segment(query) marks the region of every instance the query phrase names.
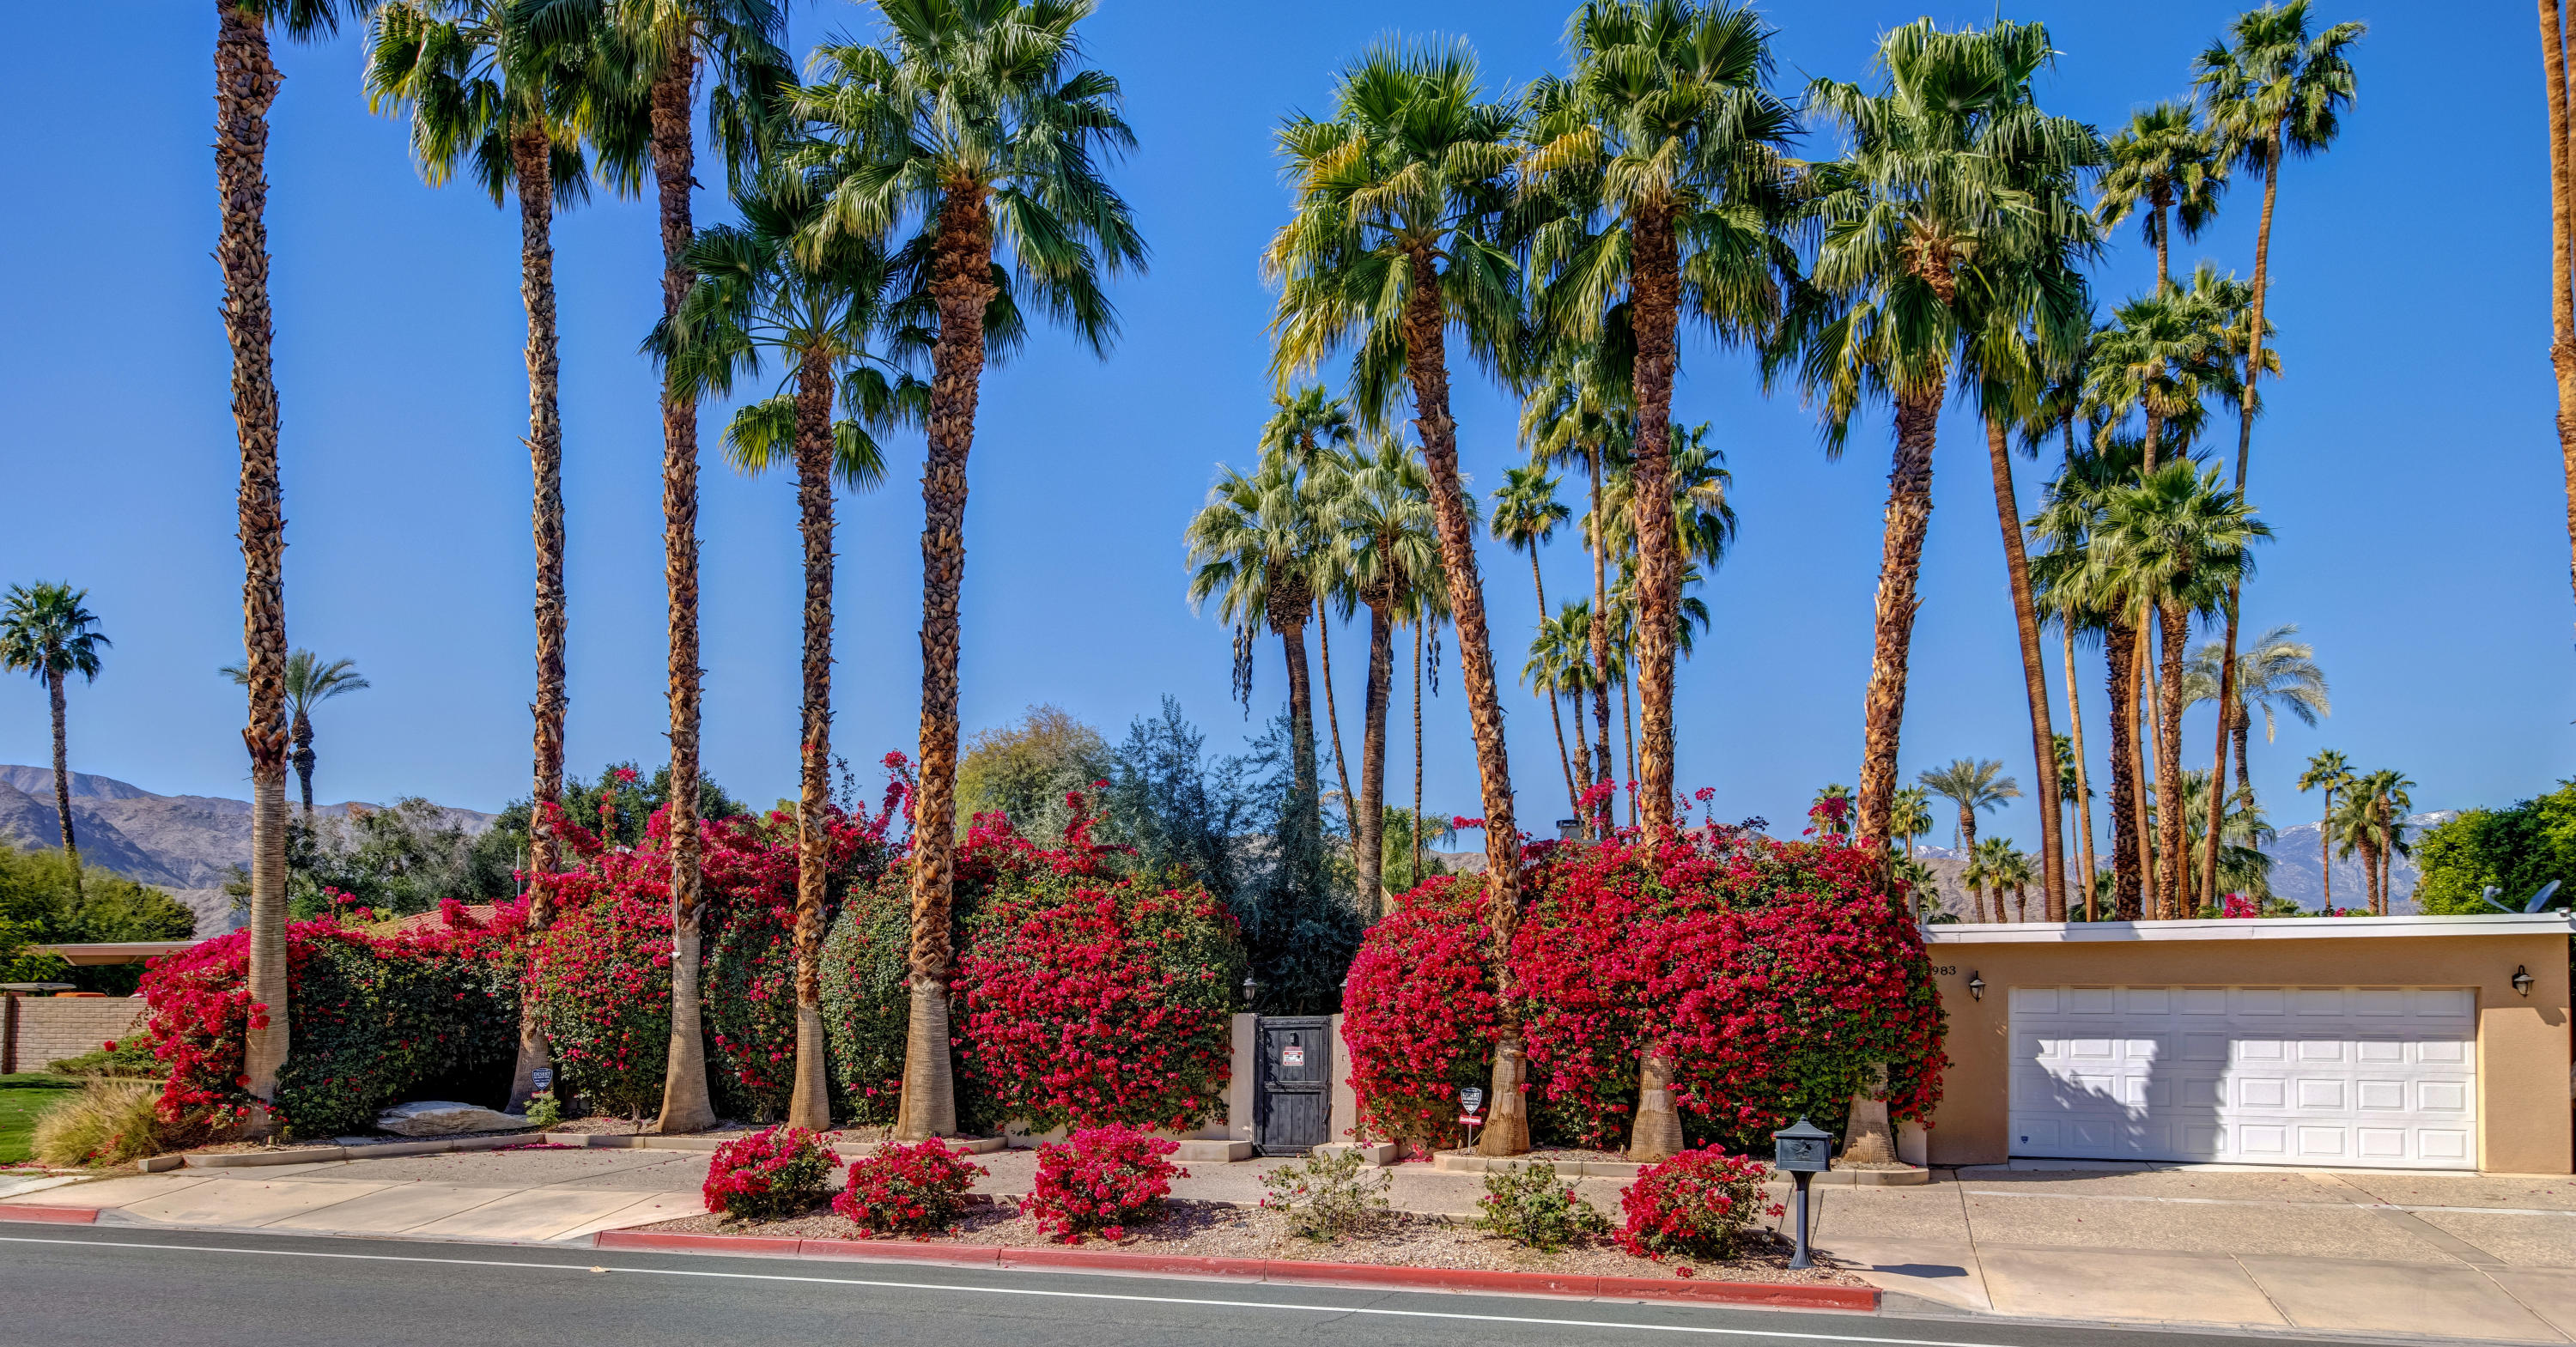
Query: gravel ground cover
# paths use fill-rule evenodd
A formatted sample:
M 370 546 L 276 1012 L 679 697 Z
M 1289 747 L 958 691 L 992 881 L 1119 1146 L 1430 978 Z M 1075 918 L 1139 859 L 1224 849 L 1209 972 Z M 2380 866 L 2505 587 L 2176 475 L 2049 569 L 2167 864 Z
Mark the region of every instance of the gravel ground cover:
M 1486 1235 L 1469 1224 L 1434 1216 L 1394 1212 L 1381 1215 L 1361 1233 L 1329 1241 L 1308 1240 L 1289 1233 L 1280 1214 L 1229 1205 L 1174 1199 L 1158 1221 L 1129 1225 L 1130 1235 L 1122 1241 L 1089 1240 L 1081 1247 L 1131 1253 L 1346 1263 L 1448 1269 L 1499 1270 L 1638 1277 L 1691 1277 L 1709 1280 L 1862 1286 L 1861 1279 L 1834 1267 L 1788 1270 L 1789 1246 L 1767 1232 L 1753 1233 L 1742 1256 L 1729 1261 L 1671 1260 L 1659 1263 L 1632 1257 L 1607 1243 L 1546 1254 Z M 819 1239 L 857 1239 L 857 1228 L 843 1216 L 821 1211 L 784 1221 L 744 1223 L 708 1213 L 639 1227 L 646 1230 Z M 1015 1204 L 1005 1198 L 977 1204 L 951 1234 L 907 1244 L 1021 1247 L 1060 1244 L 1019 1214 Z

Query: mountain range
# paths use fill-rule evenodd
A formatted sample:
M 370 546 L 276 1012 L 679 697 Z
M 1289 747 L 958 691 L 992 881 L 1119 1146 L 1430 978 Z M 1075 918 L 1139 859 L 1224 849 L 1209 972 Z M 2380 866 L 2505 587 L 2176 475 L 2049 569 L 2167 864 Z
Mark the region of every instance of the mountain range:
M 201 936 L 229 929 L 232 901 L 221 889 L 235 867 L 250 864 L 251 804 L 247 800 L 193 795 L 160 795 L 106 776 L 71 773 L 71 805 L 76 837 L 84 862 L 164 890 L 195 913 Z M 60 830 L 51 769 L 20 765 L 0 765 L 0 838 L 26 850 L 59 848 Z M 448 807 L 446 817 L 471 833 L 483 830 L 495 815 Z M 378 807 L 355 801 L 316 807 L 316 815 L 335 817 Z
M 2282 828 L 2273 842 L 2260 849 L 2274 861 L 2269 877 L 2274 895 L 2314 911 L 2322 906 L 2326 897 L 2319 845 L 2320 824 L 2311 822 Z M 1967 893 L 1959 878 L 1965 862 L 1952 848 L 1927 845 L 1917 847 L 1916 854 L 1940 879 L 1945 908 L 1963 915 L 1970 911 Z M 2333 903 L 2340 909 L 2365 907 L 2368 886 L 2359 852 L 2332 860 Z M 2390 866 L 2390 912 L 2397 915 L 2417 911 L 2412 896 L 2419 872 L 2411 857 L 2397 856 Z M 2457 810 L 2409 815 L 2405 836 L 2419 838 L 2425 830 L 2458 817 Z M 2109 856 L 2097 846 L 2096 863 L 2108 867 Z M 2034 888 L 2029 898 L 2035 908 L 2039 896 Z

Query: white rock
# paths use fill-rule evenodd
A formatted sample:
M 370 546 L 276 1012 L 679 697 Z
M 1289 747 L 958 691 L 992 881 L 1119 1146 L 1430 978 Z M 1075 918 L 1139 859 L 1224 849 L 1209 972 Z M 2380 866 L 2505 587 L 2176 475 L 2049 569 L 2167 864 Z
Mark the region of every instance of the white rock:
M 531 1126 L 525 1117 L 460 1103 L 444 1101 L 420 1101 L 402 1104 L 383 1111 L 377 1116 L 377 1125 L 381 1130 L 403 1136 L 428 1137 L 465 1133 L 521 1130 Z

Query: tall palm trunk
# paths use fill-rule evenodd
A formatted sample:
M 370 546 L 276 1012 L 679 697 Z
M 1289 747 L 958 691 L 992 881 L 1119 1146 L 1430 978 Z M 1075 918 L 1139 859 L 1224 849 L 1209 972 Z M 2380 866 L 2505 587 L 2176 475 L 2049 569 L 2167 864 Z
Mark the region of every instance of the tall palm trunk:
M 1424 763 L 1423 758 L 1424 734 L 1423 677 L 1425 620 L 1417 619 L 1414 626 L 1412 718 L 1413 724 L 1413 746 L 1412 750 L 1414 786 L 1410 834 L 1409 883 L 1417 886 L 1422 880 Z
M 668 693 L 671 749 L 667 823 L 673 915 L 671 1035 L 658 1129 L 665 1133 L 704 1131 L 716 1121 L 710 1100 L 701 1017 L 702 878 L 700 873 L 699 752 L 701 685 L 698 625 L 698 467 L 696 409 L 693 400 L 666 387 L 661 400 L 665 447 L 663 493 L 668 611 Z M 695 277 L 683 259 L 692 237 L 693 141 L 689 118 L 696 63 L 694 51 L 682 41 L 651 88 L 651 143 L 665 261 L 663 280 L 665 320 L 673 318 Z
M 2167 896 L 2167 916 L 2178 919 L 2192 914 L 2186 903 L 2190 862 L 2187 832 L 2187 806 L 2183 786 L 2181 733 L 2183 677 L 2183 653 L 2188 637 L 2188 613 L 2177 605 L 2166 605 L 2163 612 L 2162 671 L 2160 694 L 2158 782 L 2164 793 L 2158 819 L 2162 836 L 2161 854 L 2169 858 L 2161 876 Z
M 1681 565 L 1670 482 L 1670 400 L 1676 365 L 1675 335 L 1680 295 L 1679 262 L 1673 223 L 1667 212 L 1648 208 L 1632 222 L 1632 292 L 1636 346 L 1634 373 L 1636 411 L 1632 508 L 1638 555 L 1634 652 L 1643 727 L 1639 744 L 1630 748 L 1637 820 L 1650 835 L 1669 832 L 1673 826 L 1675 765 L 1674 688 Z
M 1590 782 L 1596 779 L 1590 749 L 1582 734 L 1581 720 L 1585 707 L 1583 690 L 1579 687 L 1566 695 L 1572 703 L 1577 732 L 1571 743 L 1577 780 L 1581 782 Z M 1578 790 L 1576 802 L 1579 835 L 1588 835 L 1588 823 L 1581 818 L 1580 792 Z
M 1872 671 L 1865 700 L 1865 743 L 1859 782 L 1857 841 L 1864 846 L 1883 846 L 1890 835 L 1913 620 L 1919 603 L 1917 592 L 1921 556 L 1931 508 L 1932 457 L 1942 390 L 1900 396 L 1896 411 L 1896 445 L 1884 522 L 1883 560 L 1876 593 Z
M 893 1135 L 904 1141 L 951 1135 L 957 1131 L 948 999 L 954 867 L 960 635 L 958 608 L 965 557 L 962 532 L 968 489 L 967 471 L 984 362 L 984 313 L 994 294 L 991 275 L 992 220 L 981 190 L 952 185 L 942 201 L 930 291 L 938 313 L 923 489 L 925 511 L 919 790 L 913 836 L 910 1008 L 902 1099 Z
M 72 812 L 67 747 L 66 675 L 62 669 L 53 666 L 54 650 L 47 650 L 47 681 L 51 714 L 54 791 L 56 798 L 60 839 L 69 864 L 73 895 L 76 900 L 82 896 L 81 867 Z
M 1305 650 L 1303 622 L 1299 620 L 1279 630 L 1289 685 L 1292 744 L 1292 773 L 1296 787 L 1306 801 L 1305 808 L 1320 810 L 1319 771 L 1313 730 L 1311 673 Z
M 1639 785 L 1634 687 L 1635 670 L 1631 668 L 1624 671 L 1620 686 L 1621 714 L 1628 769 L 1624 778 L 1628 788 L 1628 823 L 1632 828 L 1638 826 L 1640 820 L 1638 799 L 1641 789 Z
M 2329 784 L 2324 790 L 2324 809 L 2320 824 L 2320 871 L 2323 890 L 2323 909 L 2330 913 L 2333 908 L 2331 893 L 2331 833 L 2335 789 Z
M 2136 629 L 2116 618 L 2106 624 L 2105 653 L 2111 738 L 2110 757 L 2112 772 L 2109 802 L 2112 828 L 2114 919 L 2134 922 L 2142 917 L 2143 811 L 2134 732 Z
M 283 521 L 278 462 L 278 401 L 271 360 L 272 329 L 264 216 L 267 114 L 282 80 L 271 59 L 261 12 L 233 0 L 218 0 L 216 165 L 222 216 L 217 251 L 225 292 L 223 313 L 232 356 L 232 404 L 241 461 L 238 497 L 239 536 L 245 560 L 244 609 L 248 712 L 243 738 L 251 761 L 253 788 L 251 885 L 246 983 L 255 1011 L 244 1042 L 245 1089 L 259 1101 L 271 1100 L 290 1048 L 286 938 L 286 833 L 285 780 L 289 739 L 284 707 L 284 675 L 287 653 L 282 579 Z M 248 1120 L 245 1131 L 265 1132 L 269 1121 L 263 1112 Z
M 566 622 L 558 348 L 552 266 L 549 143 L 543 132 L 519 135 L 512 146 L 522 237 L 522 295 L 528 329 L 525 357 L 529 386 L 529 447 L 533 485 L 532 526 L 535 560 L 536 697 L 531 707 L 534 722 L 531 811 L 527 861 L 528 930 L 545 931 L 553 920 L 553 875 L 558 866 L 558 842 L 545 811 L 561 802 L 566 703 L 564 654 Z M 523 1005 L 509 1106 L 518 1110 L 535 1091 L 534 1072 L 552 1065 L 534 1005 Z
M 1337 701 L 1333 690 L 1329 634 L 1333 619 L 1328 611 L 1319 611 L 1317 626 L 1321 665 L 1323 702 L 1326 709 L 1343 811 L 1351 832 L 1355 867 L 1358 856 L 1358 831 L 1355 805 L 1341 737 L 1338 728 Z M 1362 902 L 1363 911 L 1373 910 L 1373 899 Z
M 2557 427 L 2561 448 L 2566 520 L 2571 550 L 2570 585 L 2576 585 L 2576 291 L 2570 291 L 2576 284 L 2576 170 L 2572 170 L 2567 58 L 2559 0 L 2538 0 L 2544 57 L 2550 149 L 2552 241 L 2552 344 L 2549 352 L 2557 388 Z
M 1991 409 L 1985 418 L 1991 472 L 2021 653 L 2041 802 L 2043 919 L 2064 922 L 2067 914 L 2060 795 L 2039 628 L 2003 420 Z
M 2237 781 L 2241 787 L 2250 782 L 2250 771 L 2248 764 L 2250 717 L 2241 703 L 2230 703 L 2229 709 L 2231 713 L 2230 728 Z
M 2138 782 L 2136 799 L 2142 885 L 2148 917 L 2162 918 L 2160 871 L 2151 821 L 2150 799 L 2161 800 L 2157 793 L 2158 782 L 2149 771 L 2151 744 L 2155 743 L 2152 660 L 2153 628 L 2143 625 L 2136 629 L 2132 679 L 2133 700 L 2126 708 L 2134 723 L 2129 753 Z
M 1562 716 L 1552 679 L 1542 694 L 1549 706 L 1563 773 L 1569 793 L 1569 807 L 1579 814 L 1579 795 L 1572 760 L 1567 751 Z M 1542 625 L 1547 621 L 1548 610 L 1536 543 L 1532 541 L 1529 554 L 1538 613 Z
M 829 864 L 827 827 L 830 751 L 834 562 L 832 371 L 828 355 L 819 348 L 804 352 L 796 392 L 796 463 L 804 578 L 798 875 L 795 926 L 796 1055 L 788 1124 L 820 1132 L 832 1125 L 824 1025 L 819 993 Z
M 291 741 L 293 746 L 290 761 L 298 781 L 303 820 L 309 828 L 312 820 L 314 805 L 312 787 L 312 776 L 317 757 L 313 748 L 314 732 L 309 716 L 299 705 L 291 715 Z
M 2063 647 L 2077 813 L 2080 827 L 2079 857 L 2083 890 L 2084 920 L 2099 920 L 2095 897 L 2096 859 L 2093 847 L 2094 835 L 2082 724 L 2072 629 L 2070 624 L 2063 631 Z
M 1381 584 L 1381 593 L 1368 604 L 1370 615 L 1369 663 L 1365 687 L 1361 775 L 1355 830 L 1359 882 L 1363 910 L 1372 923 L 1384 914 L 1384 784 L 1386 760 L 1386 724 L 1392 689 L 1393 609 L 1398 600 L 1391 582 Z
M 1487 855 L 1486 893 L 1490 946 L 1498 991 L 1508 1000 L 1514 986 L 1508 952 L 1519 915 L 1518 837 L 1502 714 L 1473 540 L 1474 514 L 1461 482 L 1445 355 L 1447 316 L 1428 252 L 1415 254 L 1405 322 L 1408 369 L 1459 654 L 1460 680 L 1468 706 L 1477 751 Z M 1529 1150 L 1521 1024 L 1508 1009 L 1497 1026 L 1491 1081 L 1489 1121 L 1479 1144 L 1483 1155 L 1515 1155 Z
M 1594 675 L 1592 685 L 1597 738 L 1594 785 L 1613 782 L 1616 764 L 1612 753 L 1609 699 L 1609 639 L 1606 576 L 1606 529 L 1603 509 L 1602 446 L 1595 444 L 1587 456 L 1591 475 L 1590 536 L 1588 544 L 1593 569 L 1594 591 L 1588 632 Z M 1606 799 L 1595 813 L 1582 819 L 1585 836 L 1598 837 L 1607 831 L 1608 811 L 1616 806 Z

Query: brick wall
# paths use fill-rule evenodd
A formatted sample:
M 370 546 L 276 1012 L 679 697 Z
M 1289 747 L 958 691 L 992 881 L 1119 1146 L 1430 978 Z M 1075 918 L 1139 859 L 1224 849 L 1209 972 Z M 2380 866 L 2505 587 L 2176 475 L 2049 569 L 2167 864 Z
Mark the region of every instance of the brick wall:
M 0 1061 L 0 1071 L 35 1071 L 54 1061 L 77 1056 L 99 1049 L 106 1041 L 122 1038 L 136 1026 L 145 1007 L 141 997 L 8 998 L 0 1008 L 10 1021 L 5 1027 L 5 1061 Z

